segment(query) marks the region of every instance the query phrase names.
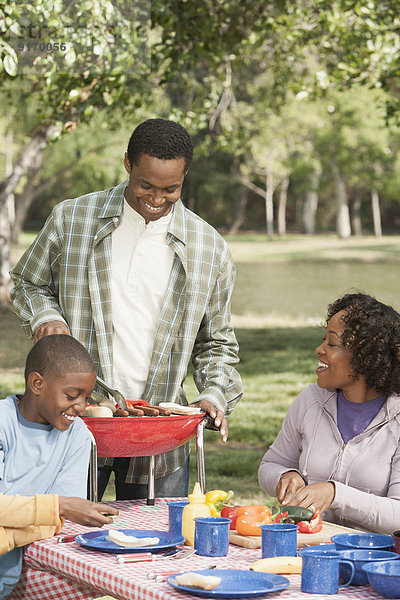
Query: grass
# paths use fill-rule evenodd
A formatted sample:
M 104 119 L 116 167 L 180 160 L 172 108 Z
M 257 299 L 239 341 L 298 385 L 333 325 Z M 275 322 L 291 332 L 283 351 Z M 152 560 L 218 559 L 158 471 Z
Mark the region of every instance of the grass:
M 332 235 L 317 236 L 291 235 L 283 239 L 275 238 L 268 242 L 266 237 L 259 234 L 247 235 L 226 237 L 229 244 L 232 255 L 236 263 L 257 262 L 280 262 L 284 261 L 301 262 L 307 261 L 314 262 L 327 262 L 338 259 L 357 262 L 400 262 L 400 236 L 386 236 L 378 239 L 372 236 L 354 237 L 344 240 Z
M 229 441 L 223 445 L 217 432 L 205 431 L 205 453 L 207 489 L 234 489 L 237 502 L 259 502 L 264 497 L 258 488 L 257 477 L 258 465 L 267 447 L 275 438 L 287 409 L 300 390 L 311 381 L 313 368 L 313 349 L 320 337 L 320 331 L 314 327 L 293 328 L 237 329 L 237 334 L 241 349 L 240 371 L 242 376 L 245 392 L 229 419 Z M 10 311 L 0 312 L 0 326 L 3 342 L 0 347 L 0 393 L 2 398 L 10 393 L 23 392 L 23 369 L 25 357 L 31 345 L 20 328 L 17 318 Z M 196 391 L 189 377 L 186 387 L 189 398 L 195 399 Z M 196 460 L 191 461 L 191 487 L 196 480 Z M 105 499 L 113 499 L 113 482 L 107 488 Z
M 243 380 L 244 394 L 229 419 L 229 440 L 226 446 L 216 440 L 218 433 L 206 431 L 205 452 L 207 488 L 231 489 L 235 491 L 236 501 L 240 503 L 257 503 L 266 501 L 265 494 L 260 491 L 257 479 L 257 470 L 263 455 L 278 433 L 283 419 L 288 408 L 301 389 L 313 381 L 312 373 L 315 368 L 313 353 L 321 334 L 320 329 L 313 327 L 293 328 L 235 329 L 239 341 L 241 361 L 239 369 Z M 192 477 L 195 478 L 195 465 L 193 464 Z
M 231 489 L 235 491 L 235 502 L 239 504 L 271 502 L 258 487 L 257 472 L 262 456 L 277 434 L 289 406 L 301 389 L 313 381 L 315 365 L 314 350 L 321 338 L 321 330 L 312 324 L 286 319 L 232 316 L 240 347 L 240 363 L 239 368 L 244 384 L 244 394 L 229 419 L 229 441 L 225 444 L 220 443 L 218 433 L 211 431 L 205 431 L 205 456 L 207 489 Z M 378 239 L 370 237 L 339 240 L 333 236 L 289 236 L 284 240 L 276 239 L 267 242 L 266 235 L 249 234 L 227 239 L 236 263 L 299 261 L 323 261 L 327 263 L 339 259 L 353 261 L 356 269 L 359 262 L 400 262 L 400 235 Z M 26 338 L 17 319 L 9 310 L 0 313 L 0 329 L 2 333 L 2 341 L 0 345 L 0 393 L 2 398 L 9 392 L 23 392 L 23 372 L 25 357 L 32 343 Z M 25 248 L 31 243 L 34 234 L 23 234 L 20 245 L 14 248 L 12 258 L 14 263 Z M 190 376 L 185 384 L 189 399 L 196 398 L 196 390 Z M 197 479 L 195 459 L 191 463 L 190 488 Z M 103 499 L 108 500 L 115 498 L 112 480 Z M 193 442 L 191 455 L 195 458 L 195 447 Z M 101 600 L 113 600 L 108 595 Z
M 229 419 L 229 441 L 223 445 L 215 431 L 205 431 L 205 453 L 207 489 L 234 489 L 237 503 L 257 503 L 270 500 L 258 488 L 257 471 L 262 456 L 277 434 L 289 406 L 300 390 L 314 380 L 315 361 L 314 350 L 321 338 L 321 330 L 316 325 L 295 321 L 232 316 L 240 346 L 240 363 L 239 368 L 244 384 L 244 395 Z M 267 241 L 264 235 L 249 235 L 227 239 L 236 263 L 264 261 L 293 261 L 316 260 L 329 262 L 338 258 L 355 261 L 355 270 L 359 261 L 388 262 L 400 262 L 400 235 L 377 239 L 370 237 L 340 240 L 332 236 L 291 236 L 284 240 Z M 23 391 L 23 369 L 25 357 L 31 343 L 22 332 L 18 320 L 9 310 L 0 314 L 0 326 L 2 333 L 2 343 L 0 347 L 0 392 L 3 397 L 6 393 Z M 21 246 L 13 249 L 13 260 L 17 259 L 23 248 L 31 242 L 32 234 L 24 234 Z M 185 386 L 189 399 L 197 397 L 193 381 L 188 376 Z M 191 488 L 196 480 L 196 461 L 192 459 L 190 484 Z M 105 499 L 115 498 L 112 481 L 107 489 Z M 195 456 L 194 443 L 191 454 Z

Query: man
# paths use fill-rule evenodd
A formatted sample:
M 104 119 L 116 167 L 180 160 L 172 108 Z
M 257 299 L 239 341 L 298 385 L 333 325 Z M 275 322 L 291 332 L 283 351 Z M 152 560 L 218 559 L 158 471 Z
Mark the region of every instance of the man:
M 77 338 L 90 352 L 100 375 L 128 398 L 142 398 L 156 405 L 166 400 L 187 404 L 183 385 L 190 359 L 193 364 L 195 382 L 200 394 L 194 404 L 208 413 L 219 430 L 223 442 L 228 438 L 227 417 L 242 394 L 241 380 L 236 370 L 238 346 L 230 320 L 230 304 L 235 275 L 235 270 L 227 245 L 219 234 L 199 217 L 184 207 L 180 198 L 183 182 L 192 160 L 193 146 L 189 133 L 177 123 L 160 119 L 150 119 L 137 127 L 131 136 L 124 162 L 129 179 L 113 188 L 57 204 L 38 237 L 10 273 L 15 285 L 11 293 L 14 310 L 18 315 L 26 332 L 36 341 L 47 334 L 68 333 Z M 147 457 L 107 459 L 100 469 L 99 494 L 101 498 L 113 465 L 116 477 L 117 499 L 146 498 L 148 466 Z M 155 493 L 159 496 L 187 496 L 189 474 L 189 448 L 187 444 L 156 458 L 156 476 Z

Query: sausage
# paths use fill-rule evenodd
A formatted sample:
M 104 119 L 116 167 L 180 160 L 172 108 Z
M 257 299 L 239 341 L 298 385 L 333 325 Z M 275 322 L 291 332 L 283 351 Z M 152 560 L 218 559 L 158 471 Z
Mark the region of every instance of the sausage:
M 157 408 L 160 414 L 167 416 L 170 416 L 172 414 L 170 409 L 165 408 L 163 407 L 157 406 Z
M 127 410 L 130 416 L 135 416 L 140 417 L 144 416 L 144 414 L 143 410 L 139 408 L 136 408 L 129 406 L 128 405 Z
M 141 406 L 141 410 L 145 413 L 144 414 L 151 416 L 158 416 L 160 413 L 159 409 L 155 407 L 145 406 Z
M 114 416 L 117 417 L 127 417 L 129 416 L 129 412 L 126 410 L 125 410 L 118 408 L 116 411 Z

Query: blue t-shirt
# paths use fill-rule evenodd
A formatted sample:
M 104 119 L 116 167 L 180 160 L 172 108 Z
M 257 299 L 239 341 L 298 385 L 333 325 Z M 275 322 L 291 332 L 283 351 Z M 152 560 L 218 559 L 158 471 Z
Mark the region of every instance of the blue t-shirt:
M 39 494 L 57 494 L 63 496 L 87 498 L 87 477 L 90 454 L 91 436 L 83 421 L 77 418 L 66 431 L 60 431 L 53 426 L 36 423 L 27 420 L 20 414 L 17 404 L 17 399 L 14 395 L 0 401 L 0 492 L 6 494 L 18 494 L 28 496 Z M 19 580 L 22 564 L 22 548 L 16 548 L 0 557 L 0 600 L 8 595 Z
M 339 430 L 345 443 L 354 437 L 363 432 L 372 421 L 378 413 L 386 400 L 386 396 L 381 396 L 371 401 L 361 403 L 357 403 L 346 400 L 341 389 L 337 394 L 337 422 Z

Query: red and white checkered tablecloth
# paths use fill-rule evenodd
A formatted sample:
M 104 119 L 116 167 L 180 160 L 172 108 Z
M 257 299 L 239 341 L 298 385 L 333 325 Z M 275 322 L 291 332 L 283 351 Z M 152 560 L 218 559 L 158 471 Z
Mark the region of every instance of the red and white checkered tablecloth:
M 8 596 L 7 600 L 31 600 L 35 599 L 58 600 L 61 598 L 64 600 L 86 600 L 104 596 L 102 592 L 73 580 L 53 574 L 49 572 L 36 569 L 24 565 L 21 577 L 19 582 L 12 594 Z
M 82 547 L 77 542 L 57 543 L 57 537 L 30 544 L 25 553 L 25 564 L 21 580 L 8 600 L 88 600 L 101 596 L 110 595 L 122 600 L 160 600 L 183 599 L 188 596 L 177 591 L 165 582 L 156 582 L 146 577 L 149 571 L 180 570 L 184 571 L 208 568 L 212 565 L 223 568 L 248 570 L 250 564 L 261 557 L 261 549 L 247 549 L 233 545 L 229 545 L 229 551 L 226 557 L 211 558 L 194 555 L 178 561 L 172 558 L 157 559 L 152 562 L 146 562 L 127 564 L 118 564 L 115 554 L 91 551 Z M 155 506 L 148 506 L 144 500 L 109 502 L 120 510 L 120 514 L 107 529 L 133 529 L 168 530 L 168 512 L 167 503 L 171 498 L 156 499 Z M 332 600 L 332 596 L 305 594 L 300 591 L 300 575 L 288 575 L 291 585 L 279 593 L 279 598 L 318 600 L 324 599 Z M 363 600 L 380 598 L 370 586 L 351 587 L 341 588 L 334 598 L 340 600 Z M 67 522 L 61 533 L 67 535 L 82 533 L 93 529 Z M 278 594 L 270 593 L 261 597 L 270 600 Z

